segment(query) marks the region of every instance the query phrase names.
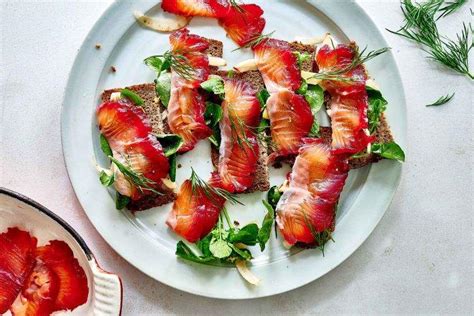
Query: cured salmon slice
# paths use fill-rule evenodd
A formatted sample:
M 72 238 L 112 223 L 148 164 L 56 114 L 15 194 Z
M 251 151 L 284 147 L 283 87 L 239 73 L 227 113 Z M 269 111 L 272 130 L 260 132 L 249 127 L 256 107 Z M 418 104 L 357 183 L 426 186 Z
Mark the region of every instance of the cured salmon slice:
M 278 156 L 284 156 L 297 154 L 303 140 L 308 134 L 311 129 L 314 119 L 309 105 L 306 101 L 303 96 L 297 94 L 289 90 L 281 90 L 276 93 L 272 94 L 267 101 L 267 109 L 270 121 L 270 127 L 273 145 L 275 152 L 270 156 L 270 160 L 274 160 Z
M 332 135 L 332 147 L 336 153 L 350 155 L 361 151 L 373 140 L 365 131 L 368 127 L 367 111 L 368 107 L 368 98 L 365 86 L 367 76 L 363 65 L 352 67 L 350 66 L 353 62 L 355 55 L 354 47 L 346 45 L 338 45 L 335 49 L 331 49 L 328 45 L 324 45 L 318 52 L 316 59 L 319 68 L 321 72 L 339 72 L 341 77 L 345 80 L 323 80 L 321 84 L 328 91 L 331 96 L 329 115 L 331 119 Z M 344 69 L 349 69 L 345 73 Z
M 349 168 L 346 162 L 332 152 L 331 147 L 320 140 L 311 139 L 305 141 L 295 161 L 290 177 L 289 187 L 284 192 L 276 207 L 277 219 L 277 225 L 287 244 L 292 245 L 299 243 L 310 245 L 318 245 L 322 241 L 317 237 L 321 232 L 334 230 L 335 208 L 347 177 Z
M 206 190 L 199 186 L 193 188 L 191 180 L 186 180 L 181 186 L 177 198 L 174 202 L 173 207 L 167 219 L 166 223 L 173 231 L 187 240 L 194 243 L 207 235 L 211 231 L 218 221 L 219 215 L 225 203 L 225 199 L 216 195 L 211 192 Z M 211 180 L 208 185 L 215 185 Z
M 37 242 L 36 238 L 31 236 L 28 232 L 15 228 L 10 228 L 5 232 L 0 235 L 0 314 L 5 313 L 20 292 L 24 283 L 33 267 L 35 261 L 34 254 Z
M 240 46 L 244 46 L 257 38 L 261 35 L 266 23 L 264 18 L 262 16 L 264 12 L 257 4 L 244 4 L 237 6 L 231 6 L 227 14 L 223 17 L 219 19 L 219 24 L 223 27 L 230 38 Z
M 266 87 L 270 94 L 276 93 L 281 89 L 287 89 L 292 91 L 296 91 L 301 86 L 302 80 L 300 71 L 298 67 L 297 60 L 288 42 L 270 38 L 268 38 L 261 41 L 260 43 L 253 47 L 255 58 L 258 70 L 261 72 Z
M 161 6 L 163 10 L 177 15 L 188 16 L 188 17 L 197 16 L 218 18 L 226 15 L 230 9 L 230 5 L 229 1 L 225 0 L 163 0 Z

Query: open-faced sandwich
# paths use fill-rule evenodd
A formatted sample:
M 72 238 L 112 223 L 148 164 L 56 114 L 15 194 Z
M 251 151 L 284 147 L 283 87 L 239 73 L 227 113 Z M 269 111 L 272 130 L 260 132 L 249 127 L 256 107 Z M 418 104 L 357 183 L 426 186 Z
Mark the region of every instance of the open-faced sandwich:
M 367 72 L 364 63 L 385 52 L 386 48 L 370 52 L 360 50 L 356 43 L 337 44 L 329 34 L 299 42 L 289 42 L 262 34 L 265 24 L 262 8 L 252 4 L 245 5 L 230 1 L 202 0 L 198 1 L 164 0 L 161 7 L 166 11 L 181 16 L 186 22 L 194 16 L 216 18 L 232 40 L 242 48 L 253 50 L 254 57 L 224 70 L 223 43 L 194 34 L 185 28 L 176 29 L 169 37 L 170 49 L 143 61 L 157 74 L 155 82 L 104 91 L 96 113 L 102 148 L 111 165 L 100 169 L 100 180 L 104 185 L 115 187 L 117 208 L 138 211 L 173 202 L 172 209 L 165 224 L 194 247 L 180 240 L 175 253 L 181 258 L 207 264 L 235 264 L 246 280 L 255 284 L 259 280 L 247 270 L 245 263 L 253 258 L 248 246 L 259 245 L 264 250 L 275 222 L 285 245 L 324 249 L 325 242 L 332 239 L 339 198 L 350 170 L 362 167 L 385 158 L 404 161 L 404 153 L 394 141 L 384 115 L 387 102 Z M 176 156 L 192 150 L 199 141 L 209 141 L 212 145 L 210 155 L 214 169 L 207 180 L 200 178 L 194 170 L 189 170 L 190 178 L 182 183 L 176 183 Z M 260 226 L 254 223 L 236 227 L 225 209 L 226 203 L 240 203 L 236 196 L 253 192 L 268 192 L 268 198 L 264 203 L 267 213 Z M 270 188 L 269 166 L 277 167 L 288 163 L 292 169 L 284 183 Z M 140 24 L 160 30 L 170 28 L 143 15 L 137 14 Z M 328 115 L 330 126 L 322 126 L 319 118 L 323 112 Z

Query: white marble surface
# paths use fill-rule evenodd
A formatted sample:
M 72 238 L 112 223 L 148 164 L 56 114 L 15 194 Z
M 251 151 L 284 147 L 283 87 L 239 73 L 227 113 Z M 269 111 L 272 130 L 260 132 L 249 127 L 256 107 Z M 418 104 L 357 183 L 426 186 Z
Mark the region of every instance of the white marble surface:
M 73 60 L 82 41 L 93 24 L 111 1 L 1 1 L 0 87 L 1 107 L 0 185 L 27 195 L 47 206 L 69 222 L 85 239 L 104 268 L 122 275 L 124 283 L 124 314 L 206 314 L 317 313 L 448 313 L 467 314 L 473 312 L 473 227 L 472 188 L 473 84 L 469 80 L 446 71 L 424 58 L 424 54 L 407 41 L 383 31 L 394 50 L 404 83 L 407 96 L 409 145 L 406 151 L 408 158 L 403 170 L 403 178 L 392 205 L 375 231 L 354 255 L 327 275 L 303 288 L 273 297 L 242 302 L 235 302 L 207 299 L 174 290 L 147 277 L 119 257 L 98 234 L 86 217 L 73 192 L 63 162 L 60 137 L 60 111 L 64 88 Z M 364 1 L 360 3 L 381 29 L 398 27 L 402 19 L 398 1 Z M 470 15 L 467 6 L 443 24 L 442 31 L 452 35 Z M 451 91 L 456 91 L 455 99 L 446 106 L 425 109 L 424 105 Z

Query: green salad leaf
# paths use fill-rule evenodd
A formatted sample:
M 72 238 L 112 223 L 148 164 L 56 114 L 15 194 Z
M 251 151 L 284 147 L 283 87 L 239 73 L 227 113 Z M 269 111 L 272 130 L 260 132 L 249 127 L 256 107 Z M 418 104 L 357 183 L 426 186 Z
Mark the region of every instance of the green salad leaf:
M 155 79 L 155 90 L 157 95 L 158 95 L 163 106 L 167 108 L 169 103 L 171 92 L 171 74 L 168 72 L 163 72 L 162 74 Z
M 372 88 L 366 85 L 366 89 L 368 97 L 368 109 L 367 114 L 369 126 L 369 130 L 371 134 L 375 132 L 379 124 L 381 115 L 386 109 L 388 103 L 383 97 L 380 91 Z
M 177 160 L 177 156 L 175 152 L 174 154 L 170 155 L 169 158 L 169 176 L 171 181 L 175 182 L 176 180 L 176 176 Z
M 373 143 L 371 146 L 371 152 L 379 155 L 385 158 L 395 160 L 402 162 L 406 161 L 405 160 L 405 156 L 404 152 L 399 145 L 394 142 L 391 142 L 387 143 Z
M 208 80 L 205 81 L 201 83 L 201 88 L 208 92 L 212 93 L 216 95 L 223 95 L 225 94 L 224 83 L 223 79 L 219 76 L 214 75 L 210 75 Z
M 114 175 L 113 173 L 109 174 L 107 172 L 103 171 L 101 171 L 99 177 L 101 184 L 107 187 L 111 186 L 114 182 Z
M 260 229 L 258 232 L 257 239 L 260 246 L 261 251 L 264 251 L 266 244 L 270 238 L 271 232 L 275 217 L 275 212 L 273 207 L 266 201 L 264 200 L 262 201 L 267 210 L 267 213 L 264 218 Z
M 239 229 L 237 228 L 231 229 L 229 233 L 229 241 L 232 243 L 242 243 L 246 245 L 255 245 L 257 242 L 257 238 L 259 230 L 259 228 L 257 224 L 252 223 L 245 226 Z
M 308 85 L 307 89 L 304 95 L 307 102 L 309 103 L 314 120 L 310 131 L 309 136 L 314 137 L 318 137 L 319 135 L 320 126 L 318 118 L 318 113 L 321 109 L 324 103 L 324 92 L 322 88 L 318 85 Z
M 163 149 L 164 154 L 167 158 L 175 154 L 180 149 L 184 142 L 182 138 L 178 135 L 174 134 L 155 134 L 156 139 L 157 138 L 161 145 Z
M 206 102 L 206 107 L 205 111 L 204 116 L 206 123 L 206 125 L 210 126 L 211 128 L 217 126 L 217 125 L 222 118 L 223 114 L 222 107 L 218 104 L 211 102 L 207 101 L 209 102 Z
M 107 139 L 106 138 L 103 134 L 100 134 L 99 138 L 100 144 L 101 149 L 103 153 L 107 156 L 112 156 L 113 154 L 110 146 Z
M 139 95 L 132 91 L 128 89 L 125 88 L 120 91 L 121 95 L 121 97 L 126 98 L 127 98 L 132 101 L 132 102 L 138 106 L 140 106 L 144 104 L 144 102 L 142 98 Z
M 266 103 L 270 95 L 267 89 L 263 88 L 257 94 L 257 100 L 258 98 L 262 110 L 266 108 Z
M 118 192 L 116 192 L 115 205 L 116 203 L 116 209 L 120 210 L 124 208 L 129 204 L 130 200 L 130 198 L 121 194 Z

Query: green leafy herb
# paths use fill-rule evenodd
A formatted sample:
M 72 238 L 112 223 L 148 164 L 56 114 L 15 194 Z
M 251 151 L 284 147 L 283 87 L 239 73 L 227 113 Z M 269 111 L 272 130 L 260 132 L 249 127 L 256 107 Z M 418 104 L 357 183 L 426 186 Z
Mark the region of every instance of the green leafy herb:
M 190 80 L 196 77 L 196 71 L 189 62 L 188 58 L 184 55 L 179 52 L 166 51 L 164 54 L 151 56 L 145 59 L 144 62 L 151 68 L 157 72 L 157 76 L 161 76 L 162 72 L 171 69 L 177 74 L 186 80 Z M 160 66 L 158 60 L 162 61 Z
M 177 159 L 177 155 L 175 154 L 173 154 L 169 156 L 169 176 L 171 181 L 174 182 L 176 181 L 176 177 Z
M 99 177 L 101 184 L 107 187 L 111 186 L 114 182 L 114 175 L 113 173 L 109 174 L 105 171 L 101 171 Z
M 436 19 L 439 19 L 445 17 L 450 14 L 456 11 L 468 1 L 466 0 L 456 0 L 452 1 L 445 1 L 445 6 L 441 7 L 438 11 L 442 14 Z
M 380 91 L 374 89 L 370 87 L 366 86 L 366 90 L 368 95 L 368 110 L 367 112 L 369 127 L 370 134 L 373 134 L 379 125 L 381 114 L 386 110 L 386 106 L 388 103 L 383 97 Z
M 239 229 L 237 228 L 230 230 L 229 235 L 229 241 L 233 243 L 242 243 L 246 245 L 255 245 L 257 242 L 257 237 L 259 232 L 259 228 L 257 224 L 252 223 L 245 226 Z
M 438 106 L 443 105 L 449 102 L 455 95 L 455 93 L 452 93 L 450 96 L 449 94 L 441 97 L 434 102 L 430 104 L 426 105 L 427 107 L 434 106 Z
M 155 136 L 158 140 L 163 148 L 163 152 L 166 157 L 169 157 L 175 154 L 180 149 L 184 142 L 182 138 L 178 135 L 174 134 L 155 134 Z
M 394 142 L 391 142 L 387 143 L 373 143 L 371 146 L 371 152 L 379 155 L 383 157 L 388 159 L 397 160 L 401 162 L 405 162 L 405 155 L 403 151 L 399 145 Z
M 233 78 L 235 76 L 235 72 L 232 68 L 231 70 L 228 70 L 227 75 L 228 78 Z
M 469 52 L 474 46 L 473 41 L 469 39 L 472 29 L 471 24 L 463 23 L 463 29 L 456 36 L 454 40 L 440 35 L 438 29 L 436 22 L 436 15 L 441 12 L 441 16 L 445 16 L 457 9 L 461 4 L 453 4 L 449 4 L 442 8 L 443 0 L 430 0 L 422 2 L 413 2 L 410 0 L 403 0 L 401 4 L 401 8 L 405 18 L 405 24 L 397 31 L 388 30 L 389 32 L 406 38 L 420 45 L 424 51 L 428 53 L 428 58 L 433 60 L 460 74 L 467 76 L 472 80 L 474 76 L 469 69 Z
M 211 256 L 199 256 L 194 253 L 191 248 L 182 241 L 179 241 L 177 245 L 176 251 L 175 254 L 179 257 L 183 259 L 203 264 L 207 264 L 212 261 L 216 259 Z
M 302 79 L 302 83 L 300 87 L 296 90 L 296 94 L 297 93 L 301 95 L 305 95 L 307 91 L 308 87 L 308 84 L 306 80 Z
M 225 92 L 224 87 L 224 83 L 223 79 L 219 76 L 210 75 L 208 80 L 201 83 L 201 88 L 216 95 L 223 95 Z
M 162 72 L 168 69 L 169 69 L 169 63 L 167 66 L 163 67 L 163 64 L 164 60 L 162 56 L 150 56 L 144 60 L 144 63 L 150 68 L 155 71 L 158 76 L 160 76 Z
M 266 108 L 266 103 L 268 99 L 270 96 L 269 91 L 264 88 L 257 93 L 257 99 L 258 99 L 262 110 Z
M 127 98 L 133 102 L 135 104 L 139 106 L 143 105 L 144 103 L 143 99 L 137 94 L 134 92 L 128 89 L 122 89 L 121 92 L 120 91 L 122 97 Z
M 332 237 L 332 231 L 329 229 L 323 230 L 325 231 L 317 232 L 317 231 L 313 225 L 309 220 L 305 211 L 303 209 L 302 213 L 304 218 L 305 223 L 310 230 L 311 233 L 314 239 L 315 243 L 320 250 L 324 257 L 325 246 L 326 242 L 330 240 L 334 241 Z
M 271 234 L 271 230 L 274 222 L 275 214 L 274 208 L 267 201 L 263 200 L 262 201 L 267 210 L 267 214 L 265 216 L 263 220 L 262 225 L 258 233 L 257 239 L 260 246 L 261 251 L 265 250 L 265 246 L 269 239 Z
M 116 200 L 115 198 L 116 209 L 120 210 L 126 207 L 130 201 L 130 198 L 121 194 L 118 192 L 116 192 Z
M 218 104 L 211 102 L 207 101 L 209 102 L 206 102 L 206 107 L 205 111 L 204 116 L 206 123 L 206 125 L 210 126 L 211 128 L 217 126 L 223 115 L 222 107 Z
M 155 80 L 155 90 L 157 95 L 159 96 L 160 100 L 164 107 L 168 107 L 169 102 L 171 94 L 171 74 L 167 72 L 164 72 L 163 74 L 156 79 Z
M 228 243 L 228 242 L 222 239 L 212 239 L 209 246 L 209 249 L 213 256 L 220 259 L 228 257 L 232 254 L 232 249 Z
M 311 78 L 322 80 L 330 80 L 337 81 L 350 82 L 358 79 L 347 77 L 347 73 L 364 64 L 374 58 L 389 51 L 391 48 L 387 47 L 379 49 L 366 53 L 367 49 L 367 46 L 361 52 L 357 46 L 354 49 L 354 56 L 352 62 L 342 67 L 337 66 L 332 69 L 327 70 L 314 74 Z
M 311 54 L 304 52 L 303 53 L 296 51 L 292 52 L 294 53 L 297 59 L 297 62 L 300 69 L 302 65 L 302 64 L 307 61 L 311 59 Z
M 111 160 L 123 174 L 127 180 L 138 188 L 140 192 L 146 191 L 147 190 L 159 195 L 162 195 L 162 193 L 155 190 L 153 187 L 156 183 L 130 168 L 130 167 L 123 164 L 112 156 L 108 156 Z
M 278 186 L 275 186 L 271 187 L 267 194 L 267 199 L 270 206 L 272 206 L 273 209 L 275 209 L 277 204 L 280 199 L 282 194 L 279 190 L 279 188 Z
M 309 136 L 314 137 L 319 137 L 320 133 L 320 126 L 318 118 L 318 113 L 321 109 L 324 103 L 324 92 L 322 88 L 318 85 L 309 85 L 304 95 L 307 102 L 309 103 L 314 120 L 313 119 L 313 124 L 310 131 Z
M 112 156 L 113 154 L 110 146 L 106 138 L 103 134 L 100 134 L 99 138 L 100 142 L 100 146 L 103 153 L 107 156 Z
M 190 178 L 192 189 L 193 195 L 196 194 L 198 189 L 203 192 L 206 197 L 215 205 L 221 205 L 217 200 L 219 197 L 233 204 L 237 204 L 244 205 L 239 201 L 238 201 L 235 195 L 223 189 L 211 186 L 197 175 L 193 168 L 191 168 L 192 173 Z

